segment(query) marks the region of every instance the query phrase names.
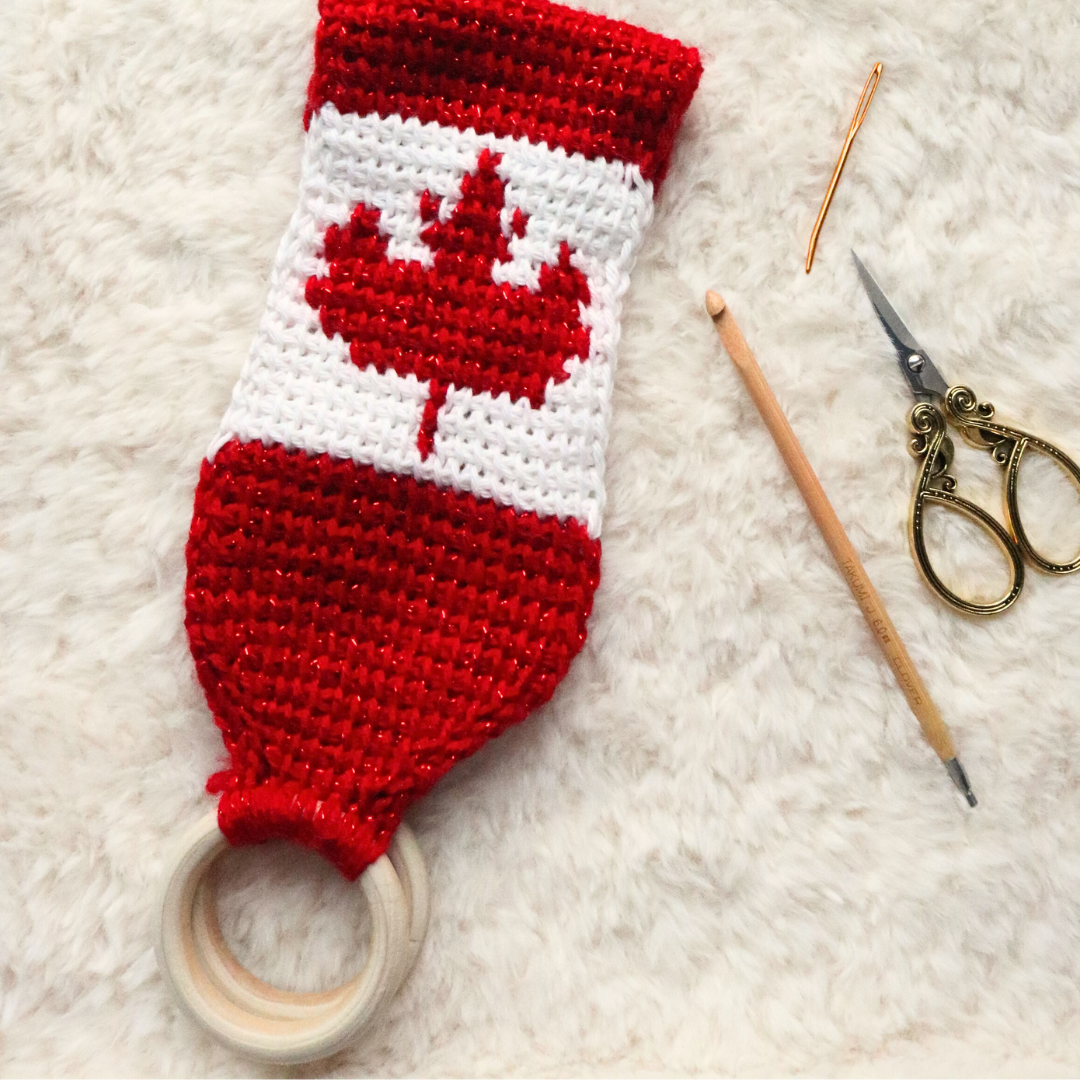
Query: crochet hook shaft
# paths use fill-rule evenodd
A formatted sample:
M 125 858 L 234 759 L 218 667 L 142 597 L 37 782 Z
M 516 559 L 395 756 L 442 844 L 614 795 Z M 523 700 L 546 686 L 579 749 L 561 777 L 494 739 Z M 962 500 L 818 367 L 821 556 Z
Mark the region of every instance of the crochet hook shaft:
M 885 608 L 757 362 L 723 299 L 711 290 L 706 295 L 706 308 L 732 361 L 738 369 L 753 400 L 849 587 L 890 664 L 900 686 L 929 743 L 942 761 L 950 777 L 972 807 L 978 803 L 958 757 L 948 729 L 905 648 Z

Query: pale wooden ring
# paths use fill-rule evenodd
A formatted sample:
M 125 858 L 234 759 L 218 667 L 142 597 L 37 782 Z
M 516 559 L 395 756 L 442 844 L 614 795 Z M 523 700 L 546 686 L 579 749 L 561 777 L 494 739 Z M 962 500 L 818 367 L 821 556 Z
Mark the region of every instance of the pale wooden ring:
M 426 876 L 415 840 L 407 833 L 396 846 L 396 861 L 402 866 L 415 910 L 423 920 L 411 917 L 410 904 L 390 856 L 384 855 L 365 870 L 358 881 L 370 907 L 372 930 L 367 963 L 356 979 L 325 993 L 299 994 L 280 990 L 248 973 L 230 953 L 218 925 L 211 867 L 228 846 L 213 811 L 185 832 L 163 879 L 157 907 L 157 949 L 159 964 L 180 1000 L 199 1022 L 235 1050 L 268 1062 L 297 1063 L 327 1056 L 354 1039 L 398 989 L 416 956 L 426 923 L 428 904 Z
M 422 853 L 413 833 L 405 824 L 400 824 L 394 834 L 388 853 L 404 893 L 409 913 L 408 940 L 408 949 L 401 977 L 401 983 L 408 976 L 416 962 L 427 931 L 430 914 L 430 902 L 429 881 Z
M 201 961 L 208 975 L 229 998 L 249 1010 L 271 1017 L 293 1015 L 297 1010 L 310 1011 L 324 1007 L 332 1001 L 337 991 L 308 994 L 284 991 L 257 978 L 240 965 L 225 942 L 217 916 L 216 896 L 219 864 L 214 863 L 206 872 L 196 891 L 193 904 L 193 928 Z M 397 874 L 409 913 L 408 948 L 402 959 L 405 967 L 395 976 L 394 989 L 388 996 L 392 997 L 413 967 L 425 937 L 429 916 L 430 900 L 426 867 L 418 844 L 411 830 L 403 824 L 397 828 L 387 853 Z

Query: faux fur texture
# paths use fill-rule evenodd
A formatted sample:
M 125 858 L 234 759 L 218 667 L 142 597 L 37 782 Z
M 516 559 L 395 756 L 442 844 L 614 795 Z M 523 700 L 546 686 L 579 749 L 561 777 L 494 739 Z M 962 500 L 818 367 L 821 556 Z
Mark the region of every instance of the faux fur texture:
M 1080 26 L 1071 0 L 911 0 L 590 0 L 588 6 L 698 45 L 707 63 L 627 297 L 608 460 L 603 572 L 587 645 L 550 706 L 455 770 L 410 817 L 430 867 L 434 906 L 430 932 L 413 976 L 369 1038 L 309 1073 L 1075 1073 L 1080 1066 L 1080 578 L 1031 577 L 1017 608 L 995 621 L 964 620 L 935 600 L 915 573 L 904 534 L 915 465 L 905 452 L 906 391 L 847 254 L 855 246 L 948 378 L 967 381 L 1011 419 L 1080 454 Z M 170 841 L 211 803 L 201 788 L 223 754 L 194 675 L 182 626 L 183 551 L 197 470 L 261 315 L 272 256 L 295 203 L 315 0 L 23 0 L 0 11 L 0 613 L 0 1066 L 4 1073 L 238 1075 L 260 1070 L 212 1041 L 171 1001 L 153 960 L 149 905 Z M 951 728 L 982 803 L 968 812 L 925 742 L 701 308 L 705 288 L 718 288 L 738 318 Z M 331 986 L 360 965 L 364 916 L 351 888 L 315 856 L 276 847 L 233 854 L 222 908 L 228 937 L 252 969 L 291 987 Z M 801 269 L 808 235 L 863 79 L 879 58 L 885 74 L 840 186 L 810 276 Z M 959 448 L 960 489 L 998 511 L 1000 475 L 987 457 Z M 953 546 L 957 575 L 973 546 Z

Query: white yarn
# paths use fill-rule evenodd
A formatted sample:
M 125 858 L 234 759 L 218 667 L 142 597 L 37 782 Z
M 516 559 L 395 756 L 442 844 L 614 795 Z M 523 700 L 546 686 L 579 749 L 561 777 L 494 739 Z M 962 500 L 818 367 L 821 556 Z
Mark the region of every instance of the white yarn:
M 277 253 L 266 311 L 209 457 L 228 440 L 261 441 L 354 461 L 466 491 L 522 511 L 579 520 L 595 538 L 602 527 L 604 457 L 621 300 L 631 264 L 652 212 L 652 186 L 635 166 L 584 157 L 523 139 L 502 138 L 394 117 L 343 115 L 329 102 L 312 119 L 307 134 L 298 206 Z M 572 249 L 571 262 L 585 274 L 592 296 L 580 315 L 590 331 L 590 355 L 566 361 L 567 380 L 549 382 L 544 403 L 536 410 L 525 400 L 452 386 L 439 413 L 433 452 L 424 460 L 416 444 L 429 387 L 414 376 L 358 367 L 340 335 L 328 338 L 304 295 L 307 280 L 328 270 L 322 251 L 327 227 L 346 224 L 360 202 L 380 211 L 380 228 L 389 238 L 387 258 L 433 263 L 433 252 L 421 241 L 420 195 L 426 190 L 441 198 L 439 217 L 446 222 L 460 198 L 462 182 L 485 147 L 503 156 L 496 170 L 506 185 L 502 220 L 512 259 L 492 267 L 493 281 L 538 289 L 541 265 L 556 263 L 563 241 Z M 512 236 L 510 224 L 518 208 L 528 217 L 524 236 Z

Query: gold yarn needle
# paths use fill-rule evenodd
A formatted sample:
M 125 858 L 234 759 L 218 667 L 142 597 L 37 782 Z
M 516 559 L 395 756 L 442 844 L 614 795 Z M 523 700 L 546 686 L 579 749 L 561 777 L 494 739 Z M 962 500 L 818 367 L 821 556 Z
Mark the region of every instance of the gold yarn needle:
M 819 234 L 833 197 L 834 192 L 848 156 L 855 137 L 862 124 L 879 82 L 884 66 L 879 62 L 875 66 L 865 83 L 854 113 L 843 147 L 833 173 L 823 202 L 818 214 L 811 236 L 806 260 L 805 271 L 809 274 L 813 262 Z

